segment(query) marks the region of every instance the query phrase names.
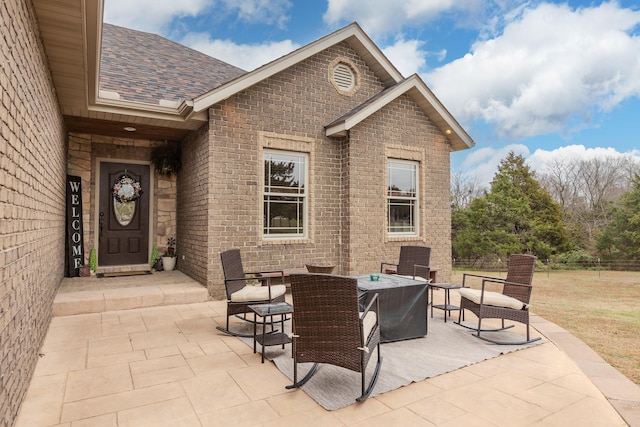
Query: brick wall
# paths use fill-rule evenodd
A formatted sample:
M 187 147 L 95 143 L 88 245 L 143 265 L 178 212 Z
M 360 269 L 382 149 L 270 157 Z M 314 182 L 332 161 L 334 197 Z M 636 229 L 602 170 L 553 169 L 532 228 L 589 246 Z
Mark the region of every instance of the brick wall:
M 189 135 L 182 144 L 182 171 L 178 179 L 177 204 L 179 208 L 177 214 L 177 231 L 179 239 L 179 266 L 180 270 L 202 283 L 207 285 L 207 278 L 211 267 L 220 261 L 217 253 L 212 253 L 209 248 L 209 236 L 218 226 L 213 222 L 209 221 L 210 215 L 214 217 L 218 215 L 217 211 L 208 212 L 208 205 L 210 184 L 207 180 L 209 169 L 209 152 L 211 148 L 208 143 L 208 126 L 204 126 L 199 130 Z M 223 295 L 218 293 L 217 298 L 222 299 Z M 213 289 L 209 290 L 213 295 Z
M 401 245 L 425 245 L 432 248 L 430 265 L 439 269 L 437 278 L 440 282 L 449 280 L 451 252 L 450 229 L 450 148 L 442 134 L 409 96 L 403 95 L 368 118 L 350 132 L 345 175 L 349 177 L 350 192 L 348 198 L 350 214 L 345 219 L 349 224 L 346 242 L 351 242 L 345 255 L 349 271 L 359 273 L 380 270 L 380 261 L 397 263 Z M 387 158 L 415 161 L 419 162 L 420 215 L 419 222 L 419 237 L 388 237 L 386 230 L 386 202 Z
M 66 150 L 65 131 L 31 3 L 23 0 L 5 0 L 0 3 L 0 83 L 2 96 L 0 100 L 0 383 L 0 426 L 12 426 L 38 359 L 38 351 L 44 339 L 52 314 L 52 302 L 63 275 L 64 265 Z
M 348 138 L 326 138 L 323 127 L 382 90 L 382 85 L 359 57 L 345 44 L 340 44 L 318 54 L 234 96 L 210 109 L 210 158 L 209 245 L 213 268 L 209 277 L 209 285 L 216 295 L 222 295 L 222 274 L 218 252 L 235 247 L 241 248 L 246 270 L 303 267 L 306 262 L 338 265 L 335 273 L 350 274 L 377 271 L 381 261 L 397 261 L 400 244 L 427 244 L 433 246 L 433 259 L 446 267 L 449 263 L 449 148 L 441 134 L 409 97 L 403 97 L 354 128 Z M 268 242 L 262 240 L 260 210 L 262 178 L 260 171 L 263 148 L 292 149 L 297 147 L 310 154 L 310 238 L 300 241 Z M 384 224 L 386 208 L 384 203 L 387 148 L 407 146 L 421 162 L 422 210 L 420 239 L 387 240 Z M 345 58 L 357 67 L 360 74 L 358 90 L 347 96 L 338 92 L 329 81 L 330 67 L 337 57 Z

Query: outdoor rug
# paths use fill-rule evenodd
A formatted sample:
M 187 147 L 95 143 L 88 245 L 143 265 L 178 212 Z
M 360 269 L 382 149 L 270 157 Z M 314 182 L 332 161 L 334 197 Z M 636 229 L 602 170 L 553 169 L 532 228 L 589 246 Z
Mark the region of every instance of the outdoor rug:
M 546 342 L 544 339 L 524 345 L 496 345 L 474 337 L 470 330 L 450 322 L 445 323 L 440 319 L 429 319 L 428 335 L 420 338 L 381 344 L 382 364 L 378 380 L 372 392 L 371 397 L 417 382 L 449 372 L 512 352 Z M 327 410 L 335 410 L 355 403 L 355 398 L 361 395 L 361 374 L 343 368 L 320 364 L 315 374 L 301 389 Z M 291 345 L 287 344 L 283 351 L 282 346 L 266 347 L 265 358 L 274 362 L 280 371 L 293 381 L 293 360 L 291 356 Z M 511 341 L 522 340 L 522 335 L 505 331 L 491 333 L 491 337 L 498 340 Z M 367 366 L 367 384 L 375 367 L 377 355 L 373 354 Z M 312 364 L 298 365 L 298 379 L 303 378 Z M 253 346 L 253 338 L 240 338 L 249 346 Z M 285 332 L 290 333 L 291 321 L 285 323 Z M 253 333 L 253 327 L 247 326 L 247 333 Z M 262 350 L 257 343 L 257 351 Z M 532 331 L 535 338 L 536 333 Z

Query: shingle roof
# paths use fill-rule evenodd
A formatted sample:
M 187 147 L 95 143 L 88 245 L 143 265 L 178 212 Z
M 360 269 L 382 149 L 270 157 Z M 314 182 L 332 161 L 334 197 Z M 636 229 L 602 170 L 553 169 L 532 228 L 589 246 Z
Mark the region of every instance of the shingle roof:
M 160 100 L 179 101 L 196 97 L 246 73 L 244 70 L 154 34 L 137 31 L 105 23 L 103 27 L 102 42 L 102 53 L 99 86 L 100 90 L 117 92 L 122 100 L 142 102 L 157 105 Z

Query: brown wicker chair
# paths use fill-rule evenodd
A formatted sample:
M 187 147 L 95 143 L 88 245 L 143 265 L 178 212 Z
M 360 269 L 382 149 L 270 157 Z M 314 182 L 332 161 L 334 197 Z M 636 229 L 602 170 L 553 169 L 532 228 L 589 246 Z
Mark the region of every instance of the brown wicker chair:
M 535 266 L 536 256 L 515 254 L 509 257 L 507 276 L 505 279 L 465 273 L 463 277 L 463 287 L 460 291 L 461 300 L 458 321 L 460 325 L 476 331 L 474 335 L 484 340 L 497 344 L 523 344 L 538 341 L 540 337 L 530 339 L 529 312 L 529 305 L 532 289 L 532 282 Z M 515 321 L 526 325 L 526 341 L 512 342 L 501 342 L 480 335 L 481 332 L 497 332 L 513 327 L 514 325 L 505 326 L 505 320 Z M 462 324 L 465 309 L 474 313 L 478 318 L 477 327 L 472 327 Z M 482 329 L 482 321 L 489 318 L 497 318 L 502 320 L 502 327 L 493 329 Z M 465 282 L 467 277 L 476 277 L 482 280 L 481 290 L 469 288 Z M 502 292 L 495 292 L 484 289 L 488 283 L 496 283 L 502 285 Z
M 401 246 L 399 261 L 397 264 L 382 262 L 380 272 L 383 273 L 391 273 L 410 277 L 419 280 L 423 279 L 428 282 L 430 281 L 430 254 L 431 248 L 422 246 Z M 392 267 L 391 269 L 387 267 Z
M 226 329 L 218 326 L 217 329 L 230 335 L 239 336 L 249 336 L 253 337 L 253 334 L 241 334 L 230 331 L 229 326 L 229 317 L 233 315 L 247 322 L 255 322 L 255 314 L 252 320 L 245 315 L 252 312 L 248 306 L 254 304 L 284 302 L 285 298 L 286 288 L 284 284 L 284 271 L 245 272 L 243 267 L 239 248 L 223 251 L 220 255 L 225 279 L 224 279 L 227 301 Z M 264 273 L 280 273 L 280 277 L 281 284 L 271 285 L 271 277 L 259 277 Z M 259 281 L 263 286 L 254 286 L 247 283 L 248 280 Z
M 293 274 L 291 278 L 291 289 L 294 307 L 293 322 L 293 333 L 294 383 L 286 388 L 296 388 L 302 386 L 312 377 L 320 363 L 330 364 L 361 373 L 361 394 L 355 401 L 361 401 L 367 398 L 373 389 L 377 380 L 382 360 L 380 353 L 380 329 L 378 321 L 378 300 L 376 294 L 361 314 L 359 308 L 357 278 L 319 274 Z M 377 364 L 367 387 L 365 373 L 367 365 L 374 351 L 377 346 Z M 305 377 L 298 381 L 298 363 L 315 363 Z

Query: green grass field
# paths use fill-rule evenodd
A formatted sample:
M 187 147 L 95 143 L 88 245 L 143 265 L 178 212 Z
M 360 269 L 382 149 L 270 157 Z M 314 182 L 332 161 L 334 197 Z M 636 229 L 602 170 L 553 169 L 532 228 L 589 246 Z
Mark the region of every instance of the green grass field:
M 590 271 L 537 271 L 534 276 L 531 311 L 569 331 L 588 345 L 610 364 L 634 382 L 640 386 L 640 272 Z M 455 282 L 462 280 L 463 271 L 456 270 L 451 279 Z M 490 273 L 473 271 L 473 273 L 491 276 L 505 277 L 506 273 Z

